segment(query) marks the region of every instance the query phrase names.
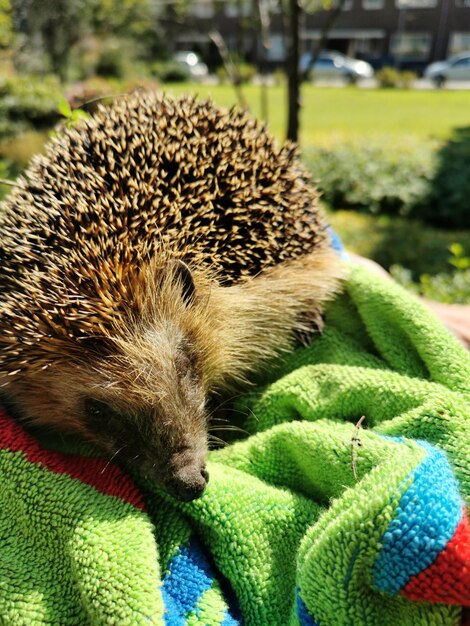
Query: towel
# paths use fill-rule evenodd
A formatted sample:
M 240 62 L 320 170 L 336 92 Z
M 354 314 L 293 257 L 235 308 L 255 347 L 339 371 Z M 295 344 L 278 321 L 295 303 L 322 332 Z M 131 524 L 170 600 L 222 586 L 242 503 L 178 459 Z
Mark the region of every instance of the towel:
M 324 334 L 272 364 L 256 388 L 236 400 L 232 413 L 248 434 L 209 454 L 210 482 L 201 499 L 181 504 L 142 476 L 130 476 L 109 461 L 87 453 L 82 447 L 64 449 L 33 437 L 3 410 L 0 415 L 0 623 L 12 626 L 148 625 L 267 626 L 456 626 L 470 623 L 470 526 L 466 512 L 470 499 L 470 356 L 421 303 L 397 285 L 360 268 L 351 268 L 344 291 L 326 310 Z

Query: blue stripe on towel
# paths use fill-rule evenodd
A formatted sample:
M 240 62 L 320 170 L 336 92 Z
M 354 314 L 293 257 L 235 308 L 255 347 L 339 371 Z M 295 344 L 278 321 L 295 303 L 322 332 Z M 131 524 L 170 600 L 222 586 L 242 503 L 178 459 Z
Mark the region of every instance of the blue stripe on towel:
M 319 623 L 313 619 L 313 618 L 309 613 L 305 604 L 302 599 L 300 595 L 300 591 L 301 590 L 297 589 L 296 594 L 296 607 L 297 615 L 299 619 L 300 626 L 319 626 Z
M 165 616 L 165 626 L 184 626 L 186 616 L 195 609 L 198 602 L 206 590 L 210 589 L 213 583 L 213 574 L 206 558 L 198 543 L 193 540 L 187 545 L 181 546 L 177 553 L 169 563 L 168 571 L 163 580 L 163 584 L 161 589 L 166 611 Z
M 410 578 L 432 564 L 454 534 L 462 515 L 462 501 L 460 497 L 456 480 L 444 453 L 423 441 L 417 441 L 428 453 L 424 459 L 412 472 L 413 482 L 400 499 L 395 516 L 381 540 L 382 548 L 374 564 L 373 577 L 375 587 L 394 596 L 407 584 Z

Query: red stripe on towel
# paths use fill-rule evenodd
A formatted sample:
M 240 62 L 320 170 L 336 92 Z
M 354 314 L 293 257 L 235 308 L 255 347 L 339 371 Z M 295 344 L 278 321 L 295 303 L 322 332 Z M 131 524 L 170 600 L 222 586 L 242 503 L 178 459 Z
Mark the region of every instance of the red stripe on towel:
M 401 593 L 412 600 L 451 604 L 455 604 L 470 607 L 470 524 L 464 510 L 463 517 L 456 530 L 454 535 L 437 557 L 434 563 L 417 575 L 412 577 Z
M 50 471 L 59 474 L 65 474 L 95 488 L 98 492 L 116 497 L 140 509 L 145 510 L 142 495 L 131 479 L 116 466 L 103 459 L 92 458 L 73 454 L 67 454 L 45 449 L 15 421 L 0 409 L 0 448 L 23 453 L 27 460 L 46 468 Z

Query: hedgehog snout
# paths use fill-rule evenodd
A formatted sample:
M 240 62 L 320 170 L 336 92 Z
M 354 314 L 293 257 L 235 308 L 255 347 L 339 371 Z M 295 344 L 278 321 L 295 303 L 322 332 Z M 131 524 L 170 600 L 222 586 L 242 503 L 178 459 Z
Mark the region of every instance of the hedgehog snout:
M 209 475 L 204 465 L 202 466 L 196 462 L 187 465 L 178 470 L 169 480 L 166 485 L 169 493 L 182 502 L 189 502 L 200 497 L 203 493 L 207 485 L 209 479 Z

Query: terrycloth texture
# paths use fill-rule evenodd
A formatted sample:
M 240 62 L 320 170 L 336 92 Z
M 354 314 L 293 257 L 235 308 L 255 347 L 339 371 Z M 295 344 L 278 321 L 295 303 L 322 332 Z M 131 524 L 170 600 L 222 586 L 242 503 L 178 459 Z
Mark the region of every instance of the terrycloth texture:
M 115 466 L 104 461 L 45 449 L 4 414 L 0 421 L 0 623 L 10 625 L 168 625 L 337 626 L 452 626 L 465 623 L 463 606 L 470 607 L 470 529 L 464 510 L 470 499 L 470 360 L 467 353 L 426 309 L 393 283 L 354 268 L 344 294 L 329 308 L 324 335 L 282 361 L 262 388 L 242 399 L 239 406 L 250 413 L 245 426 L 253 435 L 210 455 L 210 483 L 202 499 L 181 505 L 136 476 L 139 488 Z M 363 414 L 363 429 L 354 427 Z

